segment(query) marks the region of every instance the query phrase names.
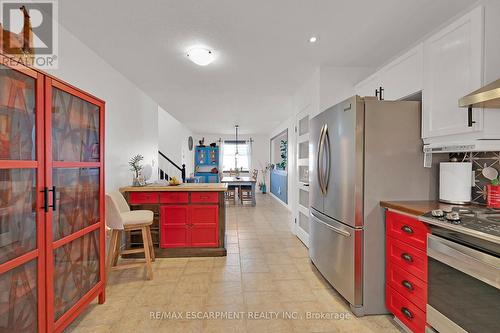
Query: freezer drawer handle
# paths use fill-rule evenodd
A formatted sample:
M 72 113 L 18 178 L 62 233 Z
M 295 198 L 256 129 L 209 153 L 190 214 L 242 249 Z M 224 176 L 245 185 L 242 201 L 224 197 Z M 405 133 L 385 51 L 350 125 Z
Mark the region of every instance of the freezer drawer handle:
M 350 237 L 351 235 L 349 232 L 345 231 L 330 225 L 322 221 L 317 218 L 315 218 L 316 221 L 322 224 L 326 227 L 338 234 L 339 234 L 345 237 Z
M 406 280 L 403 280 L 401 283 L 404 287 L 410 291 L 413 291 L 414 289 L 413 284 Z
M 414 317 L 412 313 L 408 308 L 404 307 L 402 307 L 401 310 L 402 314 L 410 320 L 412 320 Z
M 409 234 L 413 234 L 413 230 L 410 226 L 404 225 L 405 226 L 401 227 L 401 230 L 406 233 Z
M 407 253 L 403 253 L 402 255 L 401 253 L 401 258 L 407 262 L 411 263 L 412 261 L 413 263 L 413 259 L 411 255 Z

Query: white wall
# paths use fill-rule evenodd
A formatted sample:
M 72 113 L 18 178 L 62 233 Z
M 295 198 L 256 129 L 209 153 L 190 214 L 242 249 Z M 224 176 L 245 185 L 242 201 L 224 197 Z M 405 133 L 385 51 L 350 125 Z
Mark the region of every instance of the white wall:
M 119 72 L 101 58 L 62 26 L 59 26 L 59 69 L 49 71 L 49 73 L 97 97 L 102 99 L 106 102 L 105 121 L 105 171 L 106 191 L 116 190 L 122 186 L 132 184 L 132 173 L 129 169 L 128 160 L 136 154 L 142 154 L 145 158 L 144 163 L 154 165 L 153 179 L 156 178 L 158 139 L 158 104 Z M 163 122 L 171 120 L 159 120 Z
M 186 175 L 188 178 L 190 174 L 194 172 L 194 149 L 189 152 L 188 143 L 188 138 L 193 135 L 192 131 L 181 123 L 161 107 L 158 107 L 158 140 L 159 150 L 166 154 L 169 158 L 179 166 L 186 165 Z M 176 176 L 180 179 L 181 172 L 171 164 L 159 156 L 158 166 L 170 176 Z
M 319 73 L 319 85 L 320 89 L 319 96 L 320 103 L 319 104 L 320 112 L 354 95 L 354 85 L 369 75 L 373 70 L 373 68 L 365 67 L 321 67 Z

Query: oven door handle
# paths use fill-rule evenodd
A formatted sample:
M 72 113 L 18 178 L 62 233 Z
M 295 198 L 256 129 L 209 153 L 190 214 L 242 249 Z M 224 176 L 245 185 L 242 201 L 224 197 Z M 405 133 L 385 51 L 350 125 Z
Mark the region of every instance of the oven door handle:
M 427 252 L 428 256 L 492 286 L 500 290 L 500 259 L 493 256 L 431 234 L 429 234 L 428 239 Z

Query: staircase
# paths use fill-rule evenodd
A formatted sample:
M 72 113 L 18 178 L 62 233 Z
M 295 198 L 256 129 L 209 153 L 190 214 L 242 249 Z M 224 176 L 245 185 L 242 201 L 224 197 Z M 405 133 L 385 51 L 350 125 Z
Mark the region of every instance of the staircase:
M 159 156 L 167 161 L 177 169 L 181 172 L 181 174 L 182 182 L 185 183 L 186 179 L 186 170 L 185 163 L 184 165 L 183 163 L 181 167 L 174 162 L 170 159 L 163 153 L 159 150 L 158 151 Z M 162 168 L 158 167 L 159 173 L 159 179 L 162 180 L 171 180 L 171 176 L 168 175 Z

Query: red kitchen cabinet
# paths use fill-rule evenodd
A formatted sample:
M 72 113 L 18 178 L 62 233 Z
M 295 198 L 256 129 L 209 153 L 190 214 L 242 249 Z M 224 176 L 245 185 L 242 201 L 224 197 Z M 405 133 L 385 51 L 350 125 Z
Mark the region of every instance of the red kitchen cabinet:
M 177 206 L 173 205 L 171 206 L 162 206 L 160 213 L 161 217 L 161 228 L 160 232 L 161 236 L 161 246 L 166 248 L 179 247 L 188 247 L 190 242 L 189 237 L 189 213 L 188 206 L 184 205 Z
M 218 243 L 218 206 L 214 205 L 196 205 L 194 206 L 190 206 L 191 237 L 191 247 L 215 247 Z
M 425 331 L 426 319 L 426 308 L 428 287 L 427 282 L 427 256 L 426 251 L 428 227 L 415 217 L 397 213 L 392 211 L 386 211 L 386 306 L 393 314 L 413 332 L 420 333 Z
M 160 217 L 161 227 L 161 240 L 160 245 L 162 248 L 183 247 L 218 247 L 218 205 L 166 205 L 161 207 Z

